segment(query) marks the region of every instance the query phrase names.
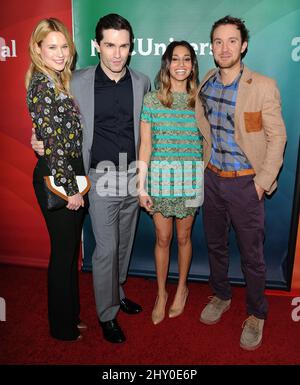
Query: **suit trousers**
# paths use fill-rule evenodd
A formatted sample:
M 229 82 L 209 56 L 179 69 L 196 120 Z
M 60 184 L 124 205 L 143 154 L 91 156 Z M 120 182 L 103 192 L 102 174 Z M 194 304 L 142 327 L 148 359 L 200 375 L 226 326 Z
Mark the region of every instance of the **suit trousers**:
M 49 169 L 43 157 L 40 157 L 33 174 L 33 182 L 35 193 L 46 223 L 50 239 L 51 245 L 50 259 L 48 267 L 48 314 L 50 333 L 52 337 L 63 340 L 74 340 L 80 335 L 76 325 L 80 322 L 79 314 L 80 310 L 78 280 L 78 260 L 83 220 L 86 211 L 83 207 L 76 211 L 65 208 L 52 211 L 47 210 L 46 205 L 46 197 L 43 185 L 43 176 L 50 175 Z M 76 175 L 84 175 L 82 159 L 70 160 Z
M 134 238 L 139 208 L 137 197 L 133 196 L 128 193 L 128 185 L 134 186 L 136 176 L 125 172 L 111 171 L 104 173 L 97 172 L 96 169 L 90 168 L 89 175 L 91 182 L 91 189 L 89 193 L 89 212 L 96 244 L 92 259 L 93 280 L 97 314 L 100 321 L 105 322 L 115 318 L 120 308 L 120 299 L 125 297 L 124 291 L 122 286 L 126 281 L 128 269 Z
M 261 319 L 266 319 L 268 308 L 267 302 L 264 294 L 266 269 L 263 252 L 264 232 L 264 199 L 259 201 L 253 179 L 253 175 L 230 178 L 221 177 L 207 168 L 204 177 L 204 202 L 203 209 L 204 229 L 207 241 L 210 269 L 210 284 L 215 295 L 222 300 L 229 300 L 232 295 L 228 277 L 229 261 L 229 247 L 228 243 L 230 224 L 234 228 L 241 257 L 241 266 L 246 284 L 246 295 L 247 313 Z

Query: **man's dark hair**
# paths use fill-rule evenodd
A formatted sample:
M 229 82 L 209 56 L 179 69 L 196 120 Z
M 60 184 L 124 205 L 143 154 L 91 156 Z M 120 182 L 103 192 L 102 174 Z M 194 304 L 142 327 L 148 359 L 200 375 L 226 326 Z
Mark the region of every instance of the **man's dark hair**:
M 95 32 L 95 37 L 98 44 L 100 43 L 100 42 L 103 38 L 103 30 L 109 29 L 122 30 L 127 30 L 129 33 L 131 46 L 133 45 L 133 41 L 134 37 L 131 25 L 130 24 L 126 19 L 121 16 L 120 15 L 111 13 L 100 18 L 97 24 Z
M 229 15 L 226 16 L 216 21 L 213 25 L 211 30 L 210 37 L 211 43 L 213 43 L 213 35 L 216 28 L 222 25 L 235 25 L 239 31 L 240 31 L 242 44 L 249 41 L 249 32 L 245 25 L 243 20 L 242 19 L 233 17 Z M 246 49 L 241 55 L 242 58 L 246 55 L 248 47 Z

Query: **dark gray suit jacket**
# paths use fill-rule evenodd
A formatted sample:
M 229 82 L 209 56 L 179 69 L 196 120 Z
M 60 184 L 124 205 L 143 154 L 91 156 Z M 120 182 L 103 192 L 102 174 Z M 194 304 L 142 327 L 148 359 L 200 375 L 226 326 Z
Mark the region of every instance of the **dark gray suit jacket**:
M 81 115 L 81 121 L 83 125 L 83 160 L 86 174 L 89 172 L 91 159 L 91 150 L 93 141 L 94 127 L 94 86 L 96 65 L 84 69 L 78 70 L 73 73 L 71 85 L 71 92 L 79 106 Z M 133 90 L 133 107 L 134 129 L 136 152 L 136 156 L 138 156 L 138 149 L 140 138 L 139 130 L 140 116 L 144 94 L 150 90 L 150 81 L 147 76 L 128 67 L 131 75 Z

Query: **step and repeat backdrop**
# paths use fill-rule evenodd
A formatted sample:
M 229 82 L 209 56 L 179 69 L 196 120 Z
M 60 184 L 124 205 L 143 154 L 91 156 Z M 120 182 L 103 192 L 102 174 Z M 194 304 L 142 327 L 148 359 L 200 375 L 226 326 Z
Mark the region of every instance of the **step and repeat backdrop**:
M 132 67 L 145 73 L 153 80 L 160 66 L 161 55 L 170 41 L 184 39 L 193 44 L 198 58 L 201 78 L 209 68 L 215 67 L 211 52 L 209 34 L 213 22 L 228 14 L 243 18 L 250 33 L 250 42 L 245 64 L 253 69 L 276 79 L 282 95 L 283 113 L 288 131 L 289 142 L 286 150 L 285 163 L 279 179 L 279 189 L 271 199 L 266 199 L 266 233 L 265 252 L 268 268 L 267 283 L 269 287 L 286 287 L 292 259 L 288 254 L 288 250 L 297 158 L 299 131 L 300 130 L 295 107 L 299 98 L 299 70 L 300 48 L 299 27 L 300 5 L 298 1 L 287 1 L 284 6 L 280 1 L 267 0 L 263 1 L 212 1 L 209 5 L 203 0 L 190 0 L 183 2 L 179 0 L 165 1 L 156 0 L 106 1 L 91 1 L 73 0 L 73 32 L 79 55 L 77 64 L 79 68 L 98 63 L 99 59 L 93 45 L 95 27 L 100 16 L 112 12 L 119 13 L 131 22 L 135 37 L 135 44 L 130 63 Z M 150 276 L 154 275 L 154 265 L 153 250 L 155 237 L 152 219 L 146 213 L 141 212 L 130 268 L 131 273 Z M 193 260 L 190 272 L 190 278 L 201 280 L 208 280 L 209 270 L 203 232 L 201 213 L 196 218 L 193 233 Z M 239 253 L 235 241 L 234 232 L 231 236 L 231 265 L 229 274 L 233 282 L 243 282 L 240 267 Z M 85 229 L 85 250 L 84 269 L 91 270 L 91 256 L 95 245 L 88 218 Z M 170 277 L 177 277 L 177 257 L 176 242 L 173 242 L 170 270 Z
M 268 288 L 288 288 L 293 277 L 293 287 L 300 286 L 299 238 L 296 250 L 299 201 L 299 192 L 296 188 L 297 165 L 300 129 L 297 114 L 300 103 L 300 80 L 299 76 L 300 62 L 300 4 L 298 0 L 246 0 L 242 1 L 228 0 L 214 0 L 208 3 L 203 0 L 188 0 L 184 2 L 177 0 L 126 0 L 60 0 L 46 1 L 28 0 L 25 8 L 22 1 L 11 0 L 1 4 L 0 27 L 0 73 L 1 85 L 0 102 L 2 114 L 0 125 L 1 146 L 0 150 L 2 211 L 0 227 L 0 262 L 36 266 L 47 266 L 49 251 L 46 229 L 35 198 L 32 186 L 32 172 L 36 160 L 30 146 L 31 124 L 26 108 L 24 78 L 28 63 L 27 49 L 30 33 L 39 19 L 52 16 L 60 18 L 72 29 L 78 53 L 77 69 L 100 62 L 93 44 L 95 27 L 99 18 L 108 13 L 119 13 L 130 21 L 135 35 L 135 44 L 129 66 L 145 73 L 153 80 L 160 66 L 160 60 L 166 46 L 172 40 L 188 40 L 196 50 L 201 78 L 214 63 L 211 53 L 209 35 L 212 23 L 227 14 L 243 18 L 250 33 L 248 53 L 244 61 L 250 68 L 275 79 L 281 92 L 283 115 L 287 127 L 288 139 L 283 168 L 279 177 L 279 188 L 271 199 L 266 199 L 266 230 L 265 253 L 268 268 L 267 283 Z M 152 219 L 145 213 L 141 211 L 130 268 L 130 274 L 152 277 L 155 273 L 153 251 L 155 237 Z M 200 210 L 195 222 L 193 232 L 193 260 L 190 272 L 190 279 L 207 281 L 209 272 Z M 87 216 L 84 230 L 83 269 L 87 271 L 91 270 L 91 258 L 94 247 L 93 233 Z M 231 256 L 230 277 L 232 282 L 243 283 L 240 267 L 239 254 L 232 231 L 231 238 Z M 177 257 L 176 242 L 173 242 L 169 277 L 177 278 Z
M 40 19 L 47 17 L 54 16 L 62 20 L 71 30 L 72 23 L 71 0 L 40 1 L 36 0 L 29 0 L 25 3 L 20 0 L 5 0 L 1 2 L 0 21 L 0 106 L 1 110 L 0 129 L 0 162 L 1 166 L 0 179 L 1 212 L 0 221 L 0 262 L 24 265 L 47 267 L 49 255 L 49 241 L 45 223 L 37 203 L 32 185 L 32 175 L 36 159 L 30 145 L 31 127 L 32 127 L 26 104 L 25 75 L 29 64 L 28 49 L 29 38 L 33 29 Z

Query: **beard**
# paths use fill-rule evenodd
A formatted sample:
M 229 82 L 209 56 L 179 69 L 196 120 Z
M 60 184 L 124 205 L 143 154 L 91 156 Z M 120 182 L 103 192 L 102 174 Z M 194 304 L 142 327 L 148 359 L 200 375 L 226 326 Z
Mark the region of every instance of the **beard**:
M 228 61 L 224 61 L 221 59 L 214 59 L 217 66 L 221 69 L 229 69 L 235 66 L 241 61 L 241 56 L 240 56 L 236 58 L 232 58 Z

